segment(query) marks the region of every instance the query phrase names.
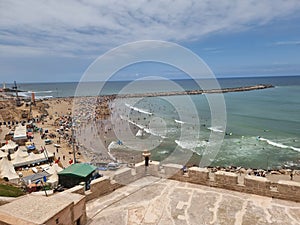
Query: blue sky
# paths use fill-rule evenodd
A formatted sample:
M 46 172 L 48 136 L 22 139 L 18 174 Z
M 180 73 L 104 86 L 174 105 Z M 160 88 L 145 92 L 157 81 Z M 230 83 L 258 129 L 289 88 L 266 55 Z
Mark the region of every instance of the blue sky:
M 220 1 L 212 0 L 166 0 L 162 1 L 132 0 L 128 1 L 96 0 L 34 1 L 2 0 L 0 4 L 0 67 L 1 81 L 10 82 L 40 82 L 79 81 L 90 64 L 100 56 L 111 49 L 130 42 L 145 40 L 159 40 L 173 42 L 191 50 L 205 61 L 217 77 L 248 76 L 300 75 L 300 0 L 266 0 L 244 1 L 224 0 Z M 136 66 L 132 66 L 120 71 L 120 79 L 134 79 L 138 76 L 159 75 L 164 74 L 169 78 L 182 78 L 176 69 L 172 70 L 167 66 L 142 64 Z

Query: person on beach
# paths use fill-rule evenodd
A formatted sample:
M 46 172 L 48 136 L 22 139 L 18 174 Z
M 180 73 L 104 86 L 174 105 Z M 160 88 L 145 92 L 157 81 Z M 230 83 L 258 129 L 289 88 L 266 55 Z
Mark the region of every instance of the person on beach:
M 294 172 L 295 171 L 291 171 L 290 176 L 290 180 L 293 180 Z

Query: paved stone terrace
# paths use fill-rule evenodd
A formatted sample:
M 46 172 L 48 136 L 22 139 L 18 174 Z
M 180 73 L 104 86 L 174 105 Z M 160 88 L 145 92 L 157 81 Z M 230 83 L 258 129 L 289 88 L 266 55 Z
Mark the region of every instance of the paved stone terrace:
M 293 202 L 226 190 L 171 180 L 161 179 L 155 177 L 147 176 L 115 191 L 108 195 L 98 198 L 87 203 L 87 214 L 90 225 L 106 224 L 127 225 L 138 225 L 136 224 L 154 225 L 158 224 L 163 225 L 206 225 L 210 224 L 217 225 L 259 225 L 266 224 L 279 225 L 300 224 L 300 203 Z

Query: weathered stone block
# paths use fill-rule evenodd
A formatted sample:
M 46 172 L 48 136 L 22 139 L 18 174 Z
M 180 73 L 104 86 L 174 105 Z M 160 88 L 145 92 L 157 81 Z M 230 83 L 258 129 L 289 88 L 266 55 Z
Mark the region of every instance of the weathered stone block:
M 159 170 L 160 162 L 156 161 L 151 161 L 149 164 L 148 170 L 147 172 L 152 176 L 159 177 Z
M 299 196 L 300 199 L 300 184 L 299 182 L 291 181 L 287 181 L 281 180 L 279 181 L 278 182 L 277 189 L 279 193 L 283 194 L 287 194 L 293 196 Z
M 268 191 L 270 190 L 271 182 L 267 178 L 263 177 L 253 176 L 247 176 L 249 175 L 245 176 L 244 181 L 245 186 L 249 189 L 259 189 L 261 191 Z
M 131 168 L 123 168 L 115 172 L 113 179 L 118 183 L 125 185 L 130 183 L 134 181 L 140 177 L 138 176 L 136 176 L 136 170 Z
M 145 166 L 144 162 L 140 162 L 140 163 L 135 164 L 135 168 L 136 174 L 137 176 L 141 177 L 145 176 L 145 170 L 146 172 L 145 167 Z
M 215 176 L 215 182 L 220 185 L 224 185 L 228 186 L 233 185 L 237 185 L 238 181 L 238 177 L 237 174 L 229 172 L 222 171 L 218 171 L 214 174 Z
M 189 178 L 189 182 L 201 184 L 206 183 L 209 179 L 209 172 L 207 168 L 191 167 L 190 169 L 189 167 L 188 174 Z
M 163 168 L 165 172 L 165 177 L 167 178 L 171 178 L 177 180 L 181 180 L 179 179 L 183 176 L 182 165 L 174 164 L 166 164 L 162 166 L 164 167 Z

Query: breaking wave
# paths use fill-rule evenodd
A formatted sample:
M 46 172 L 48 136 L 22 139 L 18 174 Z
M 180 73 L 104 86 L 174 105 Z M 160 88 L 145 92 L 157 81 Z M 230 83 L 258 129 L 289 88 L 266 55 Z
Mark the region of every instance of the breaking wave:
M 126 106 L 131 109 L 135 111 L 149 115 L 153 115 L 153 113 L 149 112 L 144 110 L 130 105 L 126 103 L 125 102 L 125 106 Z
M 181 124 L 185 124 L 185 122 L 178 120 L 175 119 L 175 122 Z
M 199 147 L 203 147 L 207 145 L 210 142 L 202 141 L 183 141 L 175 140 L 175 142 L 177 145 L 183 149 L 187 149 L 192 150 L 195 148 Z
M 167 137 L 158 133 L 160 132 L 157 132 L 154 130 L 150 128 L 147 128 L 147 127 L 134 122 L 135 121 L 133 121 L 129 119 L 124 118 L 122 115 L 120 115 L 121 119 L 126 121 L 137 127 L 143 131 L 149 134 L 160 137 L 164 139 Z
M 257 137 L 258 140 L 267 142 L 268 144 L 273 146 L 276 147 L 286 149 L 290 149 L 295 151 L 300 152 L 300 148 L 298 148 L 291 146 L 286 145 L 281 143 L 277 143 L 268 139 L 260 137 Z
M 222 133 L 225 132 L 219 127 L 209 127 L 206 129 L 212 130 L 210 131 Z

